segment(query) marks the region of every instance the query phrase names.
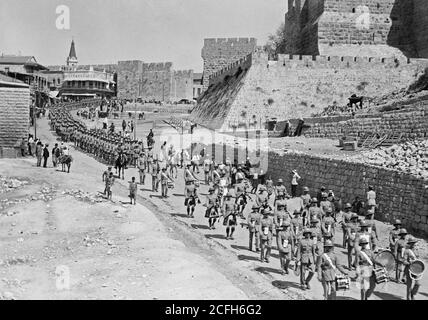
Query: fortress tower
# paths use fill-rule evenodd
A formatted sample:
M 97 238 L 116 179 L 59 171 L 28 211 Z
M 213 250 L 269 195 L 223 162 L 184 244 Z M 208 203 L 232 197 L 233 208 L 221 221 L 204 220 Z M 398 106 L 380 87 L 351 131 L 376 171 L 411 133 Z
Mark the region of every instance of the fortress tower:
M 428 36 L 426 32 L 428 25 L 428 8 L 423 0 L 292 0 L 288 0 L 288 11 L 285 17 L 285 24 L 287 32 L 287 49 L 285 53 L 293 54 L 355 56 L 381 57 L 404 56 L 411 58 L 428 58 Z

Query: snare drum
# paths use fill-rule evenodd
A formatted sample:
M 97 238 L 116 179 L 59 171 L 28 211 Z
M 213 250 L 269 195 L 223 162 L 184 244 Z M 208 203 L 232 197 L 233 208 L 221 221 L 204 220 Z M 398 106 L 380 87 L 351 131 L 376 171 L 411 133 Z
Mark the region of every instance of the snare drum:
M 350 288 L 350 282 L 351 282 L 349 277 L 345 275 L 336 275 L 336 291 L 345 290 L 349 290 Z
M 380 284 L 388 281 L 388 276 L 387 271 L 385 268 L 381 267 L 382 268 L 378 268 L 374 269 L 375 279 L 377 284 Z
M 170 181 L 168 181 L 167 184 L 168 188 L 172 189 L 173 187 L 174 189 L 174 183 Z

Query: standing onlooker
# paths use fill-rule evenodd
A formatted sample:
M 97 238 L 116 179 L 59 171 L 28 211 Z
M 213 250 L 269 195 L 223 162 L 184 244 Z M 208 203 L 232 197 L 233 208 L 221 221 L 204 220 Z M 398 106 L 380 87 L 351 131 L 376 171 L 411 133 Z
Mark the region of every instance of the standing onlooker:
M 47 166 L 47 161 L 49 157 L 50 153 L 49 155 L 49 149 L 48 151 L 49 144 L 46 144 L 43 150 L 43 159 L 44 157 L 43 167 L 46 168 Z
M 52 159 L 53 167 L 57 167 L 57 164 L 59 156 L 59 150 L 57 142 L 54 147 L 53 147 L 51 152 L 52 154 Z
M 369 186 L 369 190 L 367 193 L 367 201 L 368 211 L 375 212 L 376 204 L 376 192 L 372 189 L 374 189 L 373 186 Z
M 34 156 L 33 154 L 33 150 L 32 147 L 34 143 L 34 140 L 32 135 L 30 133 L 28 140 L 28 153 L 30 156 Z
M 38 167 L 42 166 L 41 165 L 41 161 L 43 153 L 43 149 L 42 144 L 40 140 L 38 140 L 36 147 L 37 166 Z
M 293 176 L 292 175 L 291 190 L 292 196 L 293 198 L 297 196 L 297 192 L 298 180 L 302 178 L 298 175 L 298 174 L 296 170 L 292 170 Z
M 21 156 L 24 157 L 26 156 L 27 143 L 25 138 L 22 138 L 20 146 Z

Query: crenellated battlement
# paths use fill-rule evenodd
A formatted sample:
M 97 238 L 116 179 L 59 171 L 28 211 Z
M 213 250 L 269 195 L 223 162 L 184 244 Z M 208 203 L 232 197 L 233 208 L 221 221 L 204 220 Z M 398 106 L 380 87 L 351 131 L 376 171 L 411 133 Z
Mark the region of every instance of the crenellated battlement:
M 254 38 L 207 38 L 209 39 L 204 39 L 204 46 L 216 46 L 220 45 L 231 46 L 231 47 L 237 45 L 246 45 L 250 44 L 255 45 L 257 44 L 257 40 Z
M 216 72 L 211 74 L 209 77 L 210 81 L 226 73 L 229 73 L 230 71 L 235 69 L 241 66 L 248 64 L 248 66 L 251 66 L 252 58 L 252 54 L 249 54 L 245 57 L 240 59 L 233 62 Z
M 166 62 L 164 63 L 143 63 L 143 67 L 144 71 L 170 71 L 172 67 L 172 62 Z
M 403 57 L 370 57 L 348 56 L 324 56 L 302 55 L 298 55 L 280 54 L 278 57 L 278 64 L 286 66 L 291 65 L 296 66 L 300 66 L 315 67 L 318 65 L 323 66 L 328 65 L 334 67 L 348 67 L 366 65 L 370 64 L 374 66 L 395 67 L 402 65 L 410 64 L 411 60 L 407 58 Z
M 174 71 L 174 77 L 193 77 L 193 70 L 177 70 L 179 71 Z

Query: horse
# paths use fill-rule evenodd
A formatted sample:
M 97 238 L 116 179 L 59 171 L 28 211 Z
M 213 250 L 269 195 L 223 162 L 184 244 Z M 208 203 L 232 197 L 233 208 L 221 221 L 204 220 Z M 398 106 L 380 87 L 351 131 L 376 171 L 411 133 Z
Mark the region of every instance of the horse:
M 119 171 L 119 178 L 125 179 L 124 178 L 124 173 L 127 166 L 128 159 L 124 153 L 120 153 L 117 158 L 115 162 L 115 167 L 116 173 L 117 175 Z
M 58 162 L 62 165 L 62 172 L 65 172 L 65 168 L 67 167 L 67 173 L 70 173 L 71 162 L 73 161 L 72 157 L 69 155 L 62 155 L 58 158 Z

